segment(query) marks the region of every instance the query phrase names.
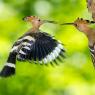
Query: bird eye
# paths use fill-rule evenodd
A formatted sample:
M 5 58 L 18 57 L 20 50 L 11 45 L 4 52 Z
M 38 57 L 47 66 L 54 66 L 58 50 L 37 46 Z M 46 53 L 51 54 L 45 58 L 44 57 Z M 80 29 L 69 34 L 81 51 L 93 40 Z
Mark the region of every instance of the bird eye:
M 39 18 L 38 21 L 41 21 Z

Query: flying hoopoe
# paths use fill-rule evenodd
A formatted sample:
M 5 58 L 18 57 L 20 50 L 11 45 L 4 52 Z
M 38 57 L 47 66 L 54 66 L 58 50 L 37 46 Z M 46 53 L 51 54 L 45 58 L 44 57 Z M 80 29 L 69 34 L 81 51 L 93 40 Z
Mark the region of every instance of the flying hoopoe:
M 79 18 L 72 23 L 64 23 L 60 25 L 73 25 L 80 31 L 84 33 L 87 37 L 89 42 L 88 41 L 90 51 L 91 53 L 92 60 L 94 67 L 95 65 L 95 29 L 90 28 L 90 26 L 88 25 L 93 24 L 95 23 L 94 21 L 84 20 L 83 18 Z
M 86 0 L 87 2 L 87 7 L 89 11 L 92 15 L 93 20 L 95 21 L 95 0 Z
M 39 29 L 41 25 L 48 22 L 50 23 L 54 23 L 56 22 L 46 20 L 42 20 L 40 19 L 36 16 L 28 16 L 24 18 L 24 20 L 30 22 L 32 24 L 32 28 L 26 33 L 22 36 L 14 43 L 12 48 L 9 54 L 9 56 L 5 65 L 3 69 L 1 70 L 0 75 L 2 77 L 7 77 L 12 75 L 15 74 L 16 63 L 16 59 L 20 61 L 33 61 L 34 63 L 38 62 L 40 64 L 46 64 L 51 63 L 53 62 L 57 64 L 56 58 L 57 59 L 61 61 L 61 58 L 59 57 L 63 57 L 64 59 L 65 55 L 64 57 L 65 50 L 63 46 L 63 44 L 58 41 L 53 37 L 47 33 L 43 32 L 40 30 Z

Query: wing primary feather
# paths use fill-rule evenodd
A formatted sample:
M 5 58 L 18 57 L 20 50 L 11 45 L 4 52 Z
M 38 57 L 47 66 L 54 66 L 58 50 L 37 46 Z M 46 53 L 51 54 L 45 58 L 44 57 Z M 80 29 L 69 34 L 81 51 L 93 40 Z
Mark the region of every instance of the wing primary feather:
M 54 60 L 52 61 L 57 65 L 59 65 L 56 59 Z
M 43 56 L 42 59 L 41 59 L 43 64 L 48 65 L 46 64 L 45 64 L 43 60 L 46 56 L 48 52 L 47 51 L 45 46 L 43 44 L 41 47 L 43 52 Z
M 64 51 L 62 48 L 61 51 L 59 55 L 63 58 L 65 58 Z
M 38 43 L 36 41 L 35 46 L 35 58 L 36 60 L 34 61 L 37 61 L 38 64 L 38 59 L 39 61 L 38 56 Z
M 47 55 L 48 54 L 48 50 L 46 46 L 47 45 L 42 44 L 41 40 L 40 43 L 40 44 L 44 54 L 42 58 L 43 63 L 45 64 L 43 60 Z M 40 50 L 41 52 L 41 49 Z
M 60 57 L 59 55 L 57 58 L 60 62 L 64 62 L 63 61 Z
M 40 62 L 42 57 L 43 57 L 42 50 L 42 45 L 38 43 L 38 47 L 39 51 L 38 58 Z
M 48 56 L 53 50 L 50 52 L 51 48 L 50 45 L 46 45 L 44 49 L 46 49 L 47 53 L 48 52 L 46 56 Z M 50 59 L 49 61 L 47 57 L 48 62 L 50 62 L 53 60 L 50 61 Z
M 31 51 L 29 57 L 29 59 L 35 61 L 34 58 L 35 55 L 34 52 L 35 47 L 34 44 L 30 47 Z
M 54 66 L 53 62 L 50 62 L 51 66 L 53 66 L 54 68 Z
M 57 41 L 54 40 L 54 42 L 53 42 L 54 44 L 55 45 L 51 44 L 51 41 L 48 46 L 47 44 L 46 47 L 49 47 L 47 48 L 48 52 L 48 56 L 50 54 L 51 56 L 51 54 L 57 45 Z M 51 61 L 50 59 L 50 62 L 54 60 L 53 58 Z M 51 47 L 52 45 L 53 45 L 53 47 Z M 53 38 L 52 40 L 53 41 Z
M 95 55 L 94 44 L 93 46 L 89 46 L 90 51 L 91 55 L 91 58 L 94 66 L 95 68 Z

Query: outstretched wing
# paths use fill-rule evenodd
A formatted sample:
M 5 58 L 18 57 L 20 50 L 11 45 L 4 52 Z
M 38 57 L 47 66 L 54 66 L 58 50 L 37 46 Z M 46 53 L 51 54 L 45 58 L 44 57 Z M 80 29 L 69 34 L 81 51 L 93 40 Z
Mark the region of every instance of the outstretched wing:
M 92 60 L 94 66 L 95 68 L 95 45 L 91 46 L 89 46 L 90 51 Z
M 89 11 L 90 12 L 91 12 L 93 20 L 95 21 L 95 0 L 87 0 L 87 7 Z
M 59 57 L 64 57 L 64 53 L 65 51 L 63 45 L 48 34 L 46 33 L 38 32 L 40 33 L 35 33 L 33 34 L 32 32 L 32 35 L 28 35 L 27 39 L 28 38 L 29 40 L 29 36 L 31 40 L 25 43 L 27 44 L 25 45 L 19 50 L 18 57 L 17 56 L 18 60 L 22 61 L 26 61 L 27 60 L 37 62 L 41 64 L 43 63 L 46 64 L 50 62 L 50 64 L 53 60 L 56 64 L 56 59 L 60 60 L 61 62 L 61 58 Z
M 29 60 L 39 61 L 37 62 L 42 63 L 46 64 L 53 61 L 56 62 L 56 59 L 59 59 L 61 62 L 61 58 L 59 57 L 64 57 L 64 53 L 65 51 L 63 45 L 52 37 L 46 33 L 41 33 L 40 31 L 37 35 L 36 33 L 35 40 L 36 38 L 35 43 L 36 44 L 33 44 L 32 48 L 31 46 L 31 51 L 29 56 Z

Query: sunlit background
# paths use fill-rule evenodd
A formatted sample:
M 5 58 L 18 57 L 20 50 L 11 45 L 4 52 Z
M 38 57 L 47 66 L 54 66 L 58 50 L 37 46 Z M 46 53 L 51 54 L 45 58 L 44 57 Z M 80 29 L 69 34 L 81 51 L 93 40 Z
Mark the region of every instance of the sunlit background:
M 55 36 L 55 38 L 61 41 L 66 49 L 66 58 L 63 63 L 59 63 L 58 67 L 55 63 L 54 66 L 50 65 L 47 66 L 43 65 L 39 65 L 31 64 L 27 62 L 18 62 L 17 60 L 16 69 L 16 75 L 11 77 L 7 78 L 0 79 L 0 95 L 95 95 L 95 70 L 91 61 L 90 53 L 88 47 L 88 41 L 85 35 L 77 30 L 72 26 L 62 26 L 51 24 L 44 24 L 40 29 L 43 31 Z M 91 15 L 88 11 L 86 6 L 86 0 L 0 0 L 0 70 L 4 66 L 13 43 L 32 26 L 28 23 L 24 22 L 22 19 L 23 17 L 32 15 L 36 15 L 43 19 L 52 20 L 58 21 L 59 23 L 68 22 L 72 22 L 78 17 L 80 17 L 91 20 Z

